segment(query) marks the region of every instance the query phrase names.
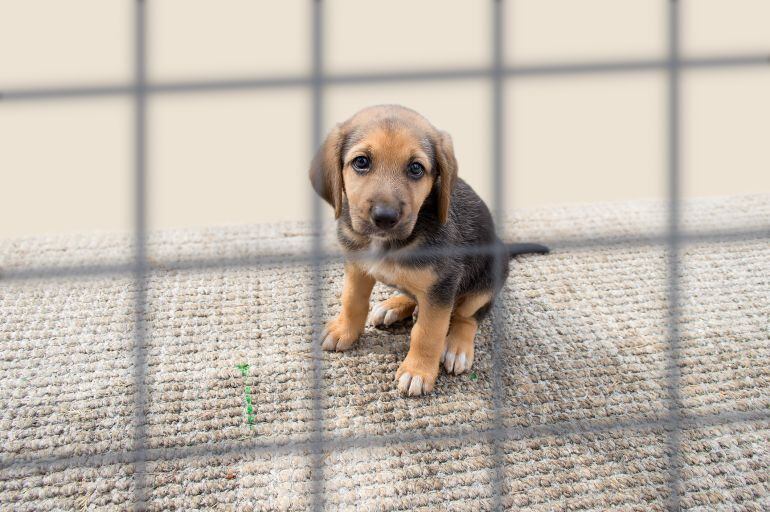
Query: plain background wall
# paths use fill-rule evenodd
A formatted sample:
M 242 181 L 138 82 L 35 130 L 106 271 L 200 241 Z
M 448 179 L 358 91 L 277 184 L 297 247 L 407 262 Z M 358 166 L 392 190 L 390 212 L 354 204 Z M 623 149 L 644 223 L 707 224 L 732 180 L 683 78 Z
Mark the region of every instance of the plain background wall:
M 148 100 L 149 226 L 160 228 L 308 219 L 311 194 L 305 173 L 310 159 L 310 92 L 302 88 L 290 89 L 155 95 Z M 506 83 L 506 197 L 509 208 L 576 202 L 666 197 L 666 76 L 660 71 L 624 74 L 527 78 Z M 133 109 L 131 97 L 0 102 L 0 237 L 95 230 L 130 230 L 132 221 Z M 162 81 L 303 75 L 309 73 L 310 2 L 306 0 L 149 0 L 148 4 L 148 80 Z M 491 65 L 491 4 L 481 0 L 325 0 L 325 72 L 333 73 L 478 67 Z M 128 83 L 133 77 L 133 2 L 125 0 L 0 0 L 0 90 L 29 87 Z M 682 159 L 685 197 L 770 192 L 770 68 L 685 71 L 682 82 Z M 509 65 L 666 58 L 666 0 L 506 0 L 506 60 Z M 324 91 L 325 129 L 371 103 L 401 103 L 424 113 L 435 125 L 452 133 L 462 176 L 489 200 L 491 174 L 491 84 L 485 80 L 333 86 Z M 770 3 L 766 0 L 683 0 L 682 50 L 686 58 L 770 51 Z

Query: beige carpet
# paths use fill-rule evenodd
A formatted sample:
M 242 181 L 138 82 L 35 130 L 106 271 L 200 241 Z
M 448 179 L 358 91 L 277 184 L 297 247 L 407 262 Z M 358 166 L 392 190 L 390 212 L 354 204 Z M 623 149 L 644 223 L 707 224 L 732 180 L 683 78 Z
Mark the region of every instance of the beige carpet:
M 485 510 L 494 507 L 495 461 L 503 462 L 503 506 L 536 510 L 666 509 L 669 497 L 669 433 L 655 422 L 667 415 L 667 281 L 664 249 L 642 244 L 588 250 L 569 243 L 549 256 L 520 257 L 504 292 L 503 335 L 504 401 L 502 414 L 509 438 L 494 445 L 489 321 L 478 334 L 474 375 L 440 376 L 435 394 L 423 399 L 404 399 L 396 392 L 392 377 L 406 352 L 406 326 L 388 332 L 369 328 L 354 351 L 323 356 L 323 426 L 331 447 L 322 456 L 327 510 Z M 147 283 L 148 509 L 303 510 L 310 507 L 313 413 L 309 265 L 239 266 L 235 268 L 179 269 L 179 262 L 210 257 L 238 258 L 258 253 L 295 254 L 311 248 L 307 225 L 276 225 L 154 233 L 147 249 L 155 269 Z M 0 508 L 7 510 L 127 509 L 133 498 L 132 436 L 135 392 L 132 355 L 134 285 L 130 274 L 73 279 L 1 280 L 28 266 L 126 263 L 131 258 L 130 236 L 24 238 L 0 243 Z M 769 510 L 770 498 L 770 241 L 757 238 L 686 245 L 682 260 L 681 361 L 681 506 L 688 509 Z M 666 213 L 660 203 L 641 202 L 518 211 L 504 229 L 508 239 L 573 241 L 583 237 L 655 236 L 665 233 Z M 690 233 L 770 226 L 770 195 L 693 201 L 683 209 L 683 225 Z M 321 273 L 326 318 L 337 311 L 342 266 L 336 261 Z M 389 292 L 378 286 L 375 296 L 382 298 Z

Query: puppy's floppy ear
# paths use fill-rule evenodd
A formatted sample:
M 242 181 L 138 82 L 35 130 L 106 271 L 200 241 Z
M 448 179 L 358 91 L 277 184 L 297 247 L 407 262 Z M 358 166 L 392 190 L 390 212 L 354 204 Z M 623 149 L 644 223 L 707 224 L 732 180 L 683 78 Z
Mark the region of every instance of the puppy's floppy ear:
M 458 167 L 454 152 L 451 136 L 446 132 L 440 131 L 435 146 L 439 179 L 438 202 L 438 215 L 441 222 L 445 223 L 447 219 L 449 210 L 451 193 L 455 185 L 458 171 Z
M 311 162 L 309 173 L 310 179 L 314 189 L 323 199 L 333 206 L 335 213 L 335 219 L 340 217 L 343 199 L 343 186 L 341 153 L 344 140 L 342 125 L 337 125 L 329 134 Z

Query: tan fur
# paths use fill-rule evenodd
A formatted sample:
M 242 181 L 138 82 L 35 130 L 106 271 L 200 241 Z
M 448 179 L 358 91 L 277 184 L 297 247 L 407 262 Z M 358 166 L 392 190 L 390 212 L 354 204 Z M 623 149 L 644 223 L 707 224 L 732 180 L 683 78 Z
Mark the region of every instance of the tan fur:
M 382 312 L 381 316 L 384 324 L 388 325 L 397 322 L 410 318 L 414 313 L 417 303 L 413 298 L 402 294 L 397 294 L 381 302 L 375 307 L 375 311 L 380 309 Z
M 340 316 L 328 324 L 323 347 L 328 350 L 345 350 L 351 347 L 363 331 L 371 290 L 375 279 L 403 290 L 414 296 L 420 309 L 420 314 L 411 332 L 410 350 L 396 374 L 400 391 L 410 395 L 420 395 L 432 391 L 438 372 L 452 312 L 452 306 L 439 306 L 432 304 L 428 298 L 428 291 L 435 283 L 438 277 L 432 268 L 407 268 L 385 260 L 370 262 L 363 260 L 346 264 L 345 283 L 342 296 L 343 307 Z
M 488 293 L 468 295 L 458 298 L 455 309 L 454 315 L 465 317 L 471 317 L 481 308 L 490 302 L 492 298 L 492 293 L 488 291 Z
M 448 214 L 450 201 L 451 192 L 457 177 L 458 169 L 451 138 L 449 134 L 445 132 L 441 132 L 440 139 L 436 156 L 440 167 L 444 170 L 441 176 L 441 184 L 439 198 L 439 218 L 442 222 L 446 222 Z
M 361 335 L 365 327 L 369 303 L 369 299 L 375 280 L 356 266 L 350 263 L 345 265 L 345 278 L 342 295 L 342 308 L 338 317 L 327 324 L 326 330 L 323 336 L 323 349 L 342 351 L 349 349 Z
M 368 131 L 364 140 L 353 146 L 342 156 L 343 166 L 342 172 L 344 187 L 350 209 L 353 228 L 358 231 L 363 230 L 363 224 L 367 221 L 372 203 L 385 203 L 401 208 L 406 228 L 410 231 L 417 219 L 417 215 L 433 186 L 436 176 L 432 168 L 431 162 L 421 145 L 420 137 L 410 129 L 402 127 L 375 127 Z M 364 175 L 358 174 L 352 167 L 351 163 L 358 156 L 370 156 L 372 160 L 372 169 Z M 427 175 L 417 181 L 410 179 L 406 174 L 405 169 L 410 162 L 420 162 L 426 170 Z
M 432 392 L 439 369 L 440 359 L 443 352 L 451 314 L 451 307 L 445 307 L 433 305 L 425 298 L 418 297 L 420 312 L 417 320 L 411 331 L 410 349 L 405 359 L 397 371 L 396 378 L 400 392 L 411 395 L 419 395 Z
M 403 214 L 408 221 L 404 227 L 411 229 L 422 204 L 428 195 L 436 180 L 440 179 L 438 214 L 441 221 L 445 222 L 448 214 L 450 193 L 457 176 L 458 168 L 449 134 L 437 129 L 416 112 L 401 107 L 389 106 L 379 106 L 363 110 L 344 123 L 338 124 L 329 134 L 311 163 L 310 172 L 311 181 L 318 194 L 333 206 L 336 219 L 340 216 L 344 196 L 348 199 L 354 229 L 358 230 L 363 219 L 367 217 L 372 202 L 384 194 L 404 207 Z M 372 159 L 373 169 L 364 176 L 357 175 L 350 165 L 355 156 L 363 155 L 364 149 Z M 406 166 L 413 161 L 421 163 L 426 170 L 426 176 L 417 181 L 410 180 L 405 173 Z M 359 142 L 342 154 L 344 139 L 355 131 L 362 138 Z M 430 142 L 435 150 L 436 169 L 426 153 L 423 142 Z M 395 117 L 400 123 L 385 122 Z
M 392 262 L 383 260 L 373 261 L 362 260 L 355 263 L 364 271 L 379 281 L 402 290 L 415 297 L 425 296 L 429 288 L 437 281 L 438 277 L 433 268 L 411 268 L 398 265 Z
M 309 174 L 312 185 L 318 194 L 325 200 L 333 206 L 336 220 L 341 215 L 343 196 L 343 183 L 338 161 L 344 132 L 338 124 L 330 133 L 311 163 Z
M 348 226 L 344 224 L 339 225 L 344 233 L 349 239 L 354 240 L 361 245 L 365 245 L 369 240 L 365 237 L 351 230 Z
M 446 346 L 443 360 L 445 368 L 448 373 L 460 374 L 470 369 L 472 365 L 474 356 L 474 340 L 478 326 L 476 319 L 472 317 L 463 317 L 452 315 L 446 341 Z
M 446 347 L 442 358 L 447 372 L 457 374 L 470 370 L 474 357 L 474 341 L 478 326 L 478 323 L 474 317 L 475 313 L 482 307 L 489 303 L 492 297 L 492 293 L 486 293 L 459 298 L 451 317 L 450 324 L 446 340 Z

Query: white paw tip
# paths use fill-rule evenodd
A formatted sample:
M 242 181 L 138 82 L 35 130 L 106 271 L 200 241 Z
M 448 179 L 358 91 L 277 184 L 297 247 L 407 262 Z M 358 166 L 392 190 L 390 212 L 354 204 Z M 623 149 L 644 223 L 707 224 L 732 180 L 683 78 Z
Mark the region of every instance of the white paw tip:
M 322 348 L 326 350 L 334 350 L 336 346 L 336 342 L 331 334 L 328 334 L 324 339 L 322 343 Z
M 466 356 L 464 353 L 460 354 L 455 363 L 455 367 L 454 369 L 456 374 L 459 374 L 464 372 L 466 368 Z
M 398 320 L 398 314 L 396 310 L 388 310 L 384 317 L 384 323 L 387 327 L 388 326 L 392 324 Z
M 408 373 L 403 373 L 399 379 L 398 383 L 398 387 L 400 391 L 405 392 L 409 389 L 409 384 L 411 379 L 411 375 Z
M 408 395 L 411 396 L 418 396 L 422 394 L 422 378 L 419 376 L 414 376 L 411 381 L 409 388 Z
M 371 314 L 370 321 L 372 325 L 381 325 L 385 319 L 386 311 L 378 305 L 374 309 Z
M 450 352 L 447 352 L 445 357 L 444 364 L 446 371 L 450 373 L 452 372 L 455 364 L 455 354 Z

